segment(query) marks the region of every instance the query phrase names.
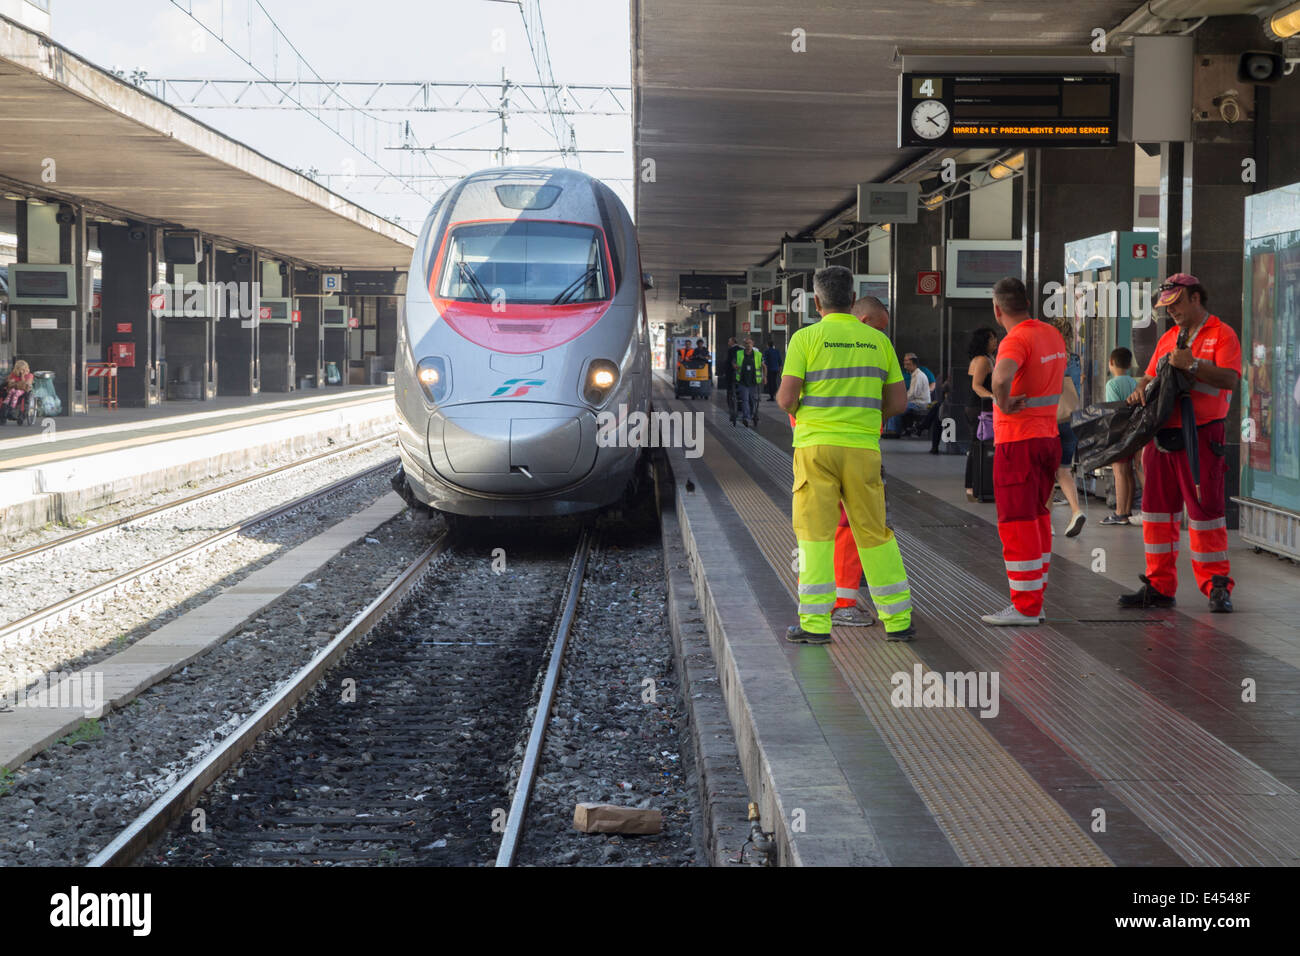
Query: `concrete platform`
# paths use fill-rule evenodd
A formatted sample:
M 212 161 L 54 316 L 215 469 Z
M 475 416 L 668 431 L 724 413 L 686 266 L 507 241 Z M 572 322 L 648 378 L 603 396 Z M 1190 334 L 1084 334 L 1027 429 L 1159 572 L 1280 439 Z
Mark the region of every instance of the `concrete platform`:
M 397 495 L 389 493 L 359 513 L 340 522 L 284 554 L 204 604 L 166 624 L 110 658 L 67 675 L 61 682 L 20 702 L 19 706 L 0 712 L 0 767 L 13 769 L 70 732 L 86 720 L 123 705 L 236 633 L 245 622 L 311 575 L 348 546 L 403 511 L 406 506 Z
M 11 535 L 55 521 L 65 521 L 100 506 L 171 489 L 288 453 L 306 455 L 336 444 L 347 444 L 386 433 L 395 427 L 392 386 L 342 388 L 285 399 L 280 395 L 216 399 L 206 402 L 171 402 L 145 409 L 92 410 L 89 415 L 52 419 L 50 426 L 21 427 L 8 423 L 0 428 L 0 534 Z
M 928 455 L 928 442 L 884 442 L 890 513 L 912 584 L 919 638 L 911 645 L 888 644 L 880 628 L 836 628 L 829 647 L 789 646 L 782 634 L 796 620 L 790 522 L 790 429 L 785 414 L 764 400 L 757 431 L 729 425 L 722 394 L 709 402 L 676 402 L 660 382 L 656 405 L 705 416 L 704 455 L 691 460 L 671 449 L 678 519 L 749 788 L 776 838 L 780 863 L 803 865 L 1294 865 L 1300 862 L 1300 751 L 1295 729 L 1300 703 L 1300 632 L 1300 571 L 1235 541 L 1231 547 L 1238 613 L 1212 616 L 1185 566 L 1175 611 L 1120 612 L 1114 597 L 1136 585 L 1142 562 L 1141 527 L 1100 527 L 1101 506 L 1078 538 L 1063 538 L 1066 511 L 1061 508 L 1044 626 L 1027 629 L 988 629 L 977 616 L 1008 603 L 993 506 L 965 503 L 962 457 Z M 936 697 L 913 706 L 895 692 L 932 673 L 998 682 L 990 704 Z

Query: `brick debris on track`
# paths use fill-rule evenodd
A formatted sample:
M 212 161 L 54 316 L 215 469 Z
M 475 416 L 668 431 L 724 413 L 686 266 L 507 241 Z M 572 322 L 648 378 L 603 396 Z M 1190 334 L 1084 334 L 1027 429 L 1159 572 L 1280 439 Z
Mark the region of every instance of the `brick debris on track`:
M 201 799 L 203 831 L 195 834 L 191 812 L 139 859 L 143 865 L 211 865 L 274 864 L 482 865 L 494 859 L 509 798 L 511 763 L 527 734 L 538 673 L 544 665 L 577 538 L 576 534 L 481 535 L 443 555 L 407 601 L 390 613 L 295 709 Z M 493 567 L 493 549 L 504 548 L 506 568 Z M 345 701 L 346 681 L 355 681 L 355 702 Z
M 681 866 L 708 863 L 699 851 L 700 814 L 686 713 L 679 694 L 667 614 L 662 549 L 658 527 L 638 532 L 610 527 L 601 534 L 599 550 L 591 555 L 525 826 L 515 865 Z M 664 829 L 657 835 L 584 834 L 573 829 L 574 805 L 586 801 L 660 810 Z

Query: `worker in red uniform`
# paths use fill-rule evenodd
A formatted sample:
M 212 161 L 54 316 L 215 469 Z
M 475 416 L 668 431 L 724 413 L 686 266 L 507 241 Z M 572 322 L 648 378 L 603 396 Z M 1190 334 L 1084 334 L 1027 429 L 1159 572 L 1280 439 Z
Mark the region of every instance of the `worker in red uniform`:
M 995 449 L 993 475 L 999 532 L 1010 589 L 1011 604 L 1000 612 L 981 616 L 984 623 L 995 626 L 1032 626 L 1043 622 L 1042 608 L 1052 549 L 1052 530 L 1047 502 L 1056 479 L 1061 449 L 1056 413 L 1065 376 L 1067 360 L 1065 341 L 1053 326 L 1030 317 L 1028 299 L 1023 281 L 1009 276 L 998 281 L 993 288 L 993 314 L 1007 334 L 998 349 L 991 384 L 994 401 Z
M 1166 308 L 1175 325 L 1162 335 L 1143 377 L 1127 400 L 1131 404 L 1146 403 L 1146 385 L 1155 377 L 1160 359 L 1167 354 L 1171 365 L 1190 373 L 1194 380 L 1191 399 L 1196 425 L 1199 473 L 1193 476 L 1187 451 L 1161 451 L 1158 438 L 1145 447 L 1142 458 L 1146 478 L 1142 496 L 1142 520 L 1147 574 L 1140 576 L 1142 587 L 1117 599 L 1120 606 L 1134 608 L 1173 607 L 1177 588 L 1177 560 L 1182 509 L 1187 506 L 1192 567 L 1199 590 L 1208 597 L 1211 612 L 1227 613 L 1233 610 L 1225 510 L 1225 421 L 1231 397 L 1241 378 L 1241 345 L 1235 332 L 1207 309 L 1207 293 L 1196 277 L 1178 272 L 1161 285 L 1157 306 Z M 1182 429 L 1181 413 L 1177 408 L 1162 429 Z M 1187 348 L 1177 348 L 1178 337 L 1186 332 Z

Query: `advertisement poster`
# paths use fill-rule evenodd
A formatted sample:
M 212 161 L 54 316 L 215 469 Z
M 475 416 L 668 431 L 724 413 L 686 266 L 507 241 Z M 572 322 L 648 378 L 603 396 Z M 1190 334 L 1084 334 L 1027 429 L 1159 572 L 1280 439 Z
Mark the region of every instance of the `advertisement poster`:
M 1278 253 L 1276 275 L 1277 316 L 1273 331 L 1274 379 L 1279 396 L 1289 396 L 1300 378 L 1300 357 L 1296 354 L 1300 346 L 1300 246 L 1292 245 Z M 1274 474 L 1280 478 L 1300 480 L 1300 410 L 1294 401 L 1278 401 L 1272 411 L 1274 422 L 1272 437 Z
M 1251 343 L 1247 366 L 1247 384 L 1249 399 L 1249 416 L 1254 422 L 1254 437 L 1249 446 L 1249 467 L 1267 473 L 1272 470 L 1271 439 L 1273 427 L 1272 415 L 1273 337 L 1275 298 L 1275 256 L 1273 252 L 1258 252 L 1253 256 L 1251 292 Z

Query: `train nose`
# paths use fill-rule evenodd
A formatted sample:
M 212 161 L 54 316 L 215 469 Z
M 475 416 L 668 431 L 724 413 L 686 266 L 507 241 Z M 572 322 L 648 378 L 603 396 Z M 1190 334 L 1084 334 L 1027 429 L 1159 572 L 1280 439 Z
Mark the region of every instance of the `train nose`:
M 436 415 L 430 425 L 429 442 L 430 460 L 445 480 L 470 490 L 493 494 L 534 494 L 571 485 L 585 477 L 591 470 L 596 458 L 596 420 L 589 410 L 554 404 L 514 402 L 508 404 L 497 402 L 444 407 L 440 421 Z

